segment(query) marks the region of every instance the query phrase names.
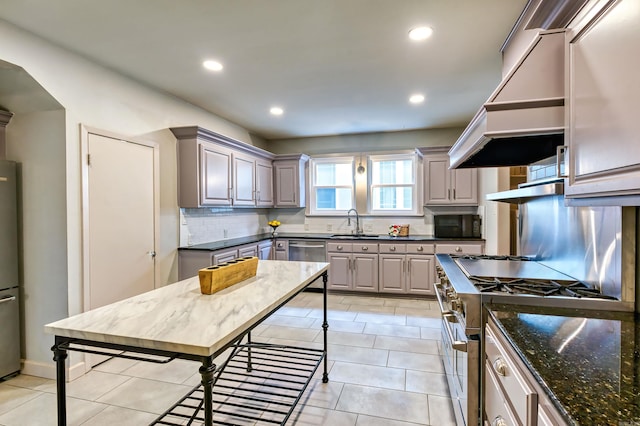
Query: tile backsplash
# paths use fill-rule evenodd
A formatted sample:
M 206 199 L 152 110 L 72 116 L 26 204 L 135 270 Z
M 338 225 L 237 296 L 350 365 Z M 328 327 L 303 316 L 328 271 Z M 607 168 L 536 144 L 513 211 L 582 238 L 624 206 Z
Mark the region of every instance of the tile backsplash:
M 283 233 L 316 233 L 320 234 L 349 233 L 354 229 L 355 222 L 353 215 L 350 226 L 345 215 L 329 217 L 325 216 L 306 216 L 304 209 L 235 209 L 228 207 L 218 208 L 180 209 L 180 246 L 187 246 L 271 232 L 271 228 L 267 224 L 268 220 L 277 219 L 283 223 L 277 230 Z M 410 235 L 433 235 L 433 214 L 479 214 L 483 216 L 484 211 L 478 207 L 456 207 L 454 208 L 441 208 L 425 209 L 425 215 L 413 217 L 386 217 L 361 215 L 360 220 L 361 228 L 365 233 L 380 234 L 387 234 L 391 224 L 410 224 Z
M 233 238 L 255 235 L 264 232 L 268 229 L 267 210 L 259 209 L 235 209 L 220 207 L 222 208 L 199 209 L 180 209 L 180 246 L 187 246 Z

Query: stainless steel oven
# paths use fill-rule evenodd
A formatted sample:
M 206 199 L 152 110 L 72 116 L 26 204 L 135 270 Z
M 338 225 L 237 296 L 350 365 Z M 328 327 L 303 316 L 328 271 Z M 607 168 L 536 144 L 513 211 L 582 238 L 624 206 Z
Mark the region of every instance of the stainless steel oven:
M 457 425 L 476 424 L 475 420 L 479 415 L 479 403 L 478 399 L 479 393 L 479 376 L 470 376 L 469 371 L 474 372 L 479 361 L 480 342 L 477 336 L 467 336 L 462 327 L 457 321 L 454 316 L 444 311 L 442 315 L 442 351 L 444 368 L 449 387 Z

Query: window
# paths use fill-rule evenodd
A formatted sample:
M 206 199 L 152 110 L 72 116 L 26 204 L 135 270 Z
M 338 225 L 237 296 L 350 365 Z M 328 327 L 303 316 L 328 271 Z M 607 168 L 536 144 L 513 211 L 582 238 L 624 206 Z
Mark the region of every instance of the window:
M 312 159 L 310 165 L 311 174 L 310 197 L 310 214 L 344 214 L 354 206 L 354 188 L 353 157 L 332 157 L 330 158 L 320 158 Z
M 417 214 L 417 191 L 416 178 L 417 172 L 415 154 L 396 154 L 394 155 L 379 155 L 370 157 L 370 172 L 369 198 L 370 214 L 398 213 Z

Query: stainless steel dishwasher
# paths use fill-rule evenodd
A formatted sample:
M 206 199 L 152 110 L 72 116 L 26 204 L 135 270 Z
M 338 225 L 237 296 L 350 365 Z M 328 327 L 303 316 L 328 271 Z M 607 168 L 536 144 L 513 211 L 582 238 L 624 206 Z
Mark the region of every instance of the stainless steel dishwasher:
M 326 245 L 325 241 L 319 240 L 289 240 L 289 261 L 326 262 Z M 307 289 L 322 289 L 322 282 L 319 280 L 310 285 Z

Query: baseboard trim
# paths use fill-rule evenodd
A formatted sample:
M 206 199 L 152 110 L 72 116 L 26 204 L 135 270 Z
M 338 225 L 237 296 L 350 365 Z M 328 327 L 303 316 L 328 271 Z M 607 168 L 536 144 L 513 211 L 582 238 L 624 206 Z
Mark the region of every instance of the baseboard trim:
M 22 368 L 20 372 L 22 374 L 55 380 L 56 378 L 56 367 L 55 363 L 45 363 L 27 360 L 22 360 Z M 67 378 L 67 381 L 72 381 L 80 377 L 86 373 L 86 369 L 84 361 L 81 361 L 67 368 L 66 374 Z

